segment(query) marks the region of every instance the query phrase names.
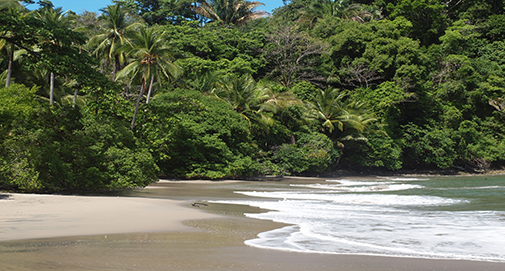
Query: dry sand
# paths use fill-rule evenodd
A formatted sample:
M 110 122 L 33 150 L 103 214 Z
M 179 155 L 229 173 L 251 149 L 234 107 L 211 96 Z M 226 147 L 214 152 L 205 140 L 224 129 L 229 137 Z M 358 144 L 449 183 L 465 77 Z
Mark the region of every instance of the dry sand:
M 238 185 L 233 182 L 172 182 L 168 181 L 152 185 L 158 189 L 146 189 L 135 193 L 153 198 L 123 197 L 93 197 L 24 195 L 14 194 L 7 198 L 0 196 L 0 241 L 0 270 L 196 270 L 281 270 L 285 271 L 304 270 L 375 271 L 389 270 L 402 271 L 443 270 L 447 271 L 466 270 L 492 271 L 505 270 L 504 263 L 361 256 L 310 254 L 259 249 L 244 245 L 244 241 L 253 238 L 259 233 L 283 226 L 272 222 L 245 218 L 243 212 L 259 212 L 259 209 L 245 206 L 214 204 L 199 208 L 190 207 L 193 200 L 238 196 L 231 193 Z M 167 194 L 175 200 L 156 198 Z
M 205 213 L 197 209 L 190 209 L 181 206 L 181 201 L 163 199 L 137 198 L 131 197 L 101 197 L 23 194 L 0 194 L 3 198 L 0 202 L 0 241 L 80 235 L 95 235 L 119 233 L 166 231 L 189 229 L 182 225 L 180 221 L 195 219 L 202 219 L 216 217 L 216 215 Z

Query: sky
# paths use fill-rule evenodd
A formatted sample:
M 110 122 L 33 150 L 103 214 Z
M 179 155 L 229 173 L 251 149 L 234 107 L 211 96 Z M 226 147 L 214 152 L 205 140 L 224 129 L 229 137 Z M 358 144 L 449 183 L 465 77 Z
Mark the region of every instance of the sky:
M 107 6 L 112 4 L 112 0 L 52 0 L 52 2 L 56 8 L 61 7 L 64 11 L 71 10 L 78 14 L 82 13 L 84 11 L 99 12 L 99 10 Z M 266 5 L 258 7 L 258 10 L 264 10 L 271 13 L 273 9 L 283 5 L 283 0 L 259 0 Z M 37 8 L 36 4 L 33 8 Z M 29 5 L 28 8 L 33 9 Z

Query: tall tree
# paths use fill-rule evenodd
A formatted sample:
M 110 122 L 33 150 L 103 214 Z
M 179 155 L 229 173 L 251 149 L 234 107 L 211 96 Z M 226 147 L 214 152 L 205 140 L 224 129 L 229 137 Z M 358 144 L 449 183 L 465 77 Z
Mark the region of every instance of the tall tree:
M 275 77 L 285 87 L 290 88 L 293 83 L 299 81 L 304 80 L 316 83 L 326 82 L 326 78 L 321 75 L 314 69 L 320 60 L 319 56 L 328 53 L 328 45 L 322 41 L 311 37 L 306 33 L 300 31 L 298 27 L 294 25 L 279 25 L 274 27 L 267 35 L 267 40 L 269 44 L 265 47 L 266 58 L 270 61 L 271 68 L 270 76 Z
M 265 4 L 255 1 L 233 0 L 200 0 L 198 6 L 194 9 L 196 13 L 207 18 L 212 22 L 218 22 L 222 24 L 232 24 L 239 25 L 244 24 L 252 20 L 267 16 L 270 14 L 264 11 L 255 11 L 256 8 Z
M 386 7 L 390 13 L 389 18 L 392 19 L 403 17 L 412 22 L 413 27 L 412 28 L 411 37 L 415 39 L 419 39 L 423 45 L 427 45 L 437 43 L 439 37 L 443 35 L 448 23 L 447 17 L 446 6 L 443 1 L 435 0 L 397 0 L 395 5 L 391 4 Z
M 312 26 L 316 23 L 318 19 L 321 19 L 327 16 L 332 17 L 338 17 L 343 19 L 361 22 L 369 21 L 376 18 L 381 18 L 380 13 L 376 10 L 370 11 L 365 9 L 362 5 L 356 3 L 352 3 L 348 0 L 318 0 L 320 1 L 315 1 L 303 9 L 301 11 L 300 21 L 309 25 Z
M 58 54 L 58 52 L 62 46 L 71 44 L 73 40 L 68 40 L 69 37 L 65 37 L 65 33 L 69 32 L 72 26 L 72 18 L 67 12 L 63 12 L 61 8 L 54 9 L 48 6 L 45 6 L 36 12 L 36 17 L 46 24 L 44 26 L 52 30 L 52 35 L 49 35 L 43 38 L 41 47 L 44 47 L 49 50 L 51 54 Z M 54 97 L 55 69 L 53 64 L 49 64 L 50 69 L 47 71 L 51 74 L 49 75 L 50 91 L 49 96 L 50 104 L 53 105 L 54 101 Z
M 108 63 L 111 59 L 114 61 L 113 68 L 112 81 L 116 80 L 116 75 L 121 68 L 121 64 L 124 60 L 124 53 L 118 49 L 127 45 L 131 46 L 131 42 L 129 39 L 129 35 L 141 24 L 137 22 L 131 22 L 128 18 L 126 11 L 122 8 L 121 4 L 117 4 L 113 5 L 110 5 L 101 10 L 103 14 L 98 19 L 103 22 L 102 33 L 94 36 L 90 39 L 89 44 L 92 48 L 96 48 L 93 53 L 97 55 L 107 56 L 106 57 Z
M 36 19 L 33 14 L 28 12 L 16 1 L 4 1 L 0 7 L 0 40 L 4 41 L 4 47 L 6 47 L 8 54 L 8 66 L 6 78 L 6 87 L 10 86 L 13 69 L 14 55 L 16 49 L 25 49 L 30 50 L 29 48 L 38 42 L 36 34 L 41 30 L 43 23 Z
M 195 0 L 115 0 L 114 2 L 123 4 L 126 7 L 132 10 L 136 13 L 150 26 L 157 25 L 163 25 L 168 24 L 179 25 L 186 21 L 194 21 L 198 20 L 197 15 L 193 10 L 196 2 Z
M 128 76 L 133 80 L 140 79 L 141 89 L 137 101 L 134 114 L 131 125 L 132 129 L 135 127 L 135 122 L 140 101 L 146 89 L 147 84 L 147 80 L 150 80 L 149 85 L 149 89 L 147 97 L 147 104 L 149 101 L 155 79 L 167 78 L 165 79 L 178 78 L 182 73 L 181 68 L 172 63 L 173 59 L 172 48 L 169 46 L 164 38 L 164 33 L 157 32 L 155 28 L 150 28 L 140 28 L 139 31 L 132 36 L 132 47 L 123 47 L 123 50 L 127 51 L 128 56 L 132 57 L 133 61 L 125 67 L 117 74 L 117 78 Z

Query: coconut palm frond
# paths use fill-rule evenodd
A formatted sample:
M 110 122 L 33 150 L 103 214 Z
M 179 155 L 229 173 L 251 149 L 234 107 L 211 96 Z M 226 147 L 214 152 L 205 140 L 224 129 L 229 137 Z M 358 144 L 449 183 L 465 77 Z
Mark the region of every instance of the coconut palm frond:
M 195 12 L 202 16 L 207 18 L 213 22 L 221 22 L 221 24 L 235 24 L 237 25 L 244 24 L 252 20 L 267 16 L 270 14 L 264 11 L 254 11 L 255 8 L 264 4 L 260 2 L 239 0 L 221 0 L 219 1 L 204 1 L 200 2 L 199 6 L 194 8 Z
M 136 61 L 129 64 L 116 74 L 116 79 L 122 78 L 125 77 L 129 77 L 132 73 L 135 74 L 136 74 L 139 69 L 139 62 Z
M 69 105 L 74 104 L 78 106 L 79 108 L 83 108 L 86 104 L 87 96 L 81 96 L 67 95 L 61 98 L 60 99 L 60 103 L 63 105 Z
M 377 120 L 372 114 L 368 113 L 364 103 L 353 101 L 348 101 L 346 95 L 340 92 L 336 89 L 328 89 L 324 90 L 320 90 L 313 98 L 314 101 L 307 104 L 308 111 L 306 117 L 315 121 L 319 121 L 321 126 L 326 133 L 337 142 L 348 140 L 361 140 L 366 137 L 362 134 L 369 132 L 371 128 Z

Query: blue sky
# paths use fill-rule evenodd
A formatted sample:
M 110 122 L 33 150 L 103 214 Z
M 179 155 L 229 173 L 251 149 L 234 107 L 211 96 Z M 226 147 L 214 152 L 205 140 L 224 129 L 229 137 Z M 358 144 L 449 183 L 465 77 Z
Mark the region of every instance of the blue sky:
M 65 10 L 71 10 L 79 14 L 86 10 L 88 11 L 97 12 L 102 8 L 113 3 L 111 0 L 51 0 L 55 7 L 61 7 Z M 270 12 L 274 9 L 278 7 L 283 5 L 282 0 L 260 0 L 260 2 L 264 2 L 265 6 L 260 6 L 257 10 L 264 10 Z M 35 6 L 36 9 L 39 6 Z

